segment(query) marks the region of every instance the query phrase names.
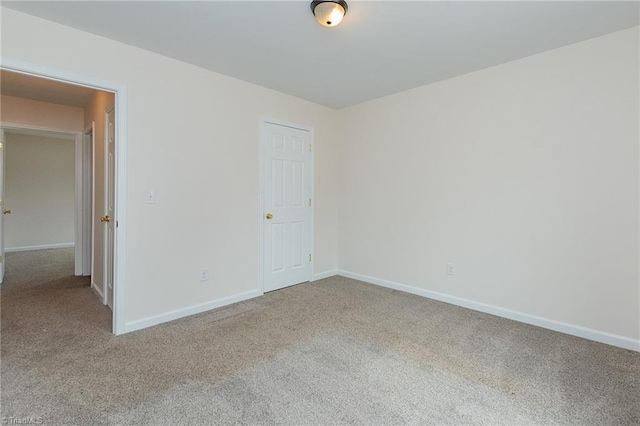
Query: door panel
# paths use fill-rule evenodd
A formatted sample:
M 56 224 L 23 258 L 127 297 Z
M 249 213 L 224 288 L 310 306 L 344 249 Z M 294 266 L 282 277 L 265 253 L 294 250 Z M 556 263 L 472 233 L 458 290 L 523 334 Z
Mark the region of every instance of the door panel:
M 284 271 L 284 261 L 285 257 L 284 240 L 284 227 L 282 223 L 271 223 L 272 246 L 272 251 L 271 262 L 272 266 L 271 271 L 273 273 L 280 272 Z
M 308 281 L 311 275 L 310 248 L 311 224 L 310 189 L 310 132 L 265 122 L 263 130 L 263 182 L 265 182 L 263 211 L 264 231 L 263 239 L 264 291 L 269 291 Z
M 304 267 L 303 261 L 304 255 L 303 256 L 304 248 L 304 222 L 297 221 L 291 223 L 291 232 L 292 260 L 291 267 L 294 269 Z

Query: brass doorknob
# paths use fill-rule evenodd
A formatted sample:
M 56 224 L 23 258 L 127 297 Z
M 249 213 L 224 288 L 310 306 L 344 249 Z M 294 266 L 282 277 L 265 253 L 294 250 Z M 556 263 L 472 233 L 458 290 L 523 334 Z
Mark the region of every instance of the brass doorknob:
M 273 217 L 274 216 L 270 213 L 268 213 L 265 215 L 266 219 L 271 220 Z
M 12 214 L 12 212 L 9 208 L 9 210 L 3 210 L 3 214 Z
M 100 218 L 100 222 L 110 222 L 111 220 L 111 219 L 108 215 Z

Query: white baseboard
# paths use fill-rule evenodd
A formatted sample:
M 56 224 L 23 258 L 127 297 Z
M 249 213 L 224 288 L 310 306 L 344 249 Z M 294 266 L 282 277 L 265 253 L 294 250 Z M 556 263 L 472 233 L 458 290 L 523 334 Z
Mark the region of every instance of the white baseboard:
M 334 269 L 335 270 L 330 270 L 319 273 L 314 274 L 312 280 L 310 281 L 316 281 L 334 276 L 338 274 L 338 270 Z
M 640 352 L 640 340 L 626 337 L 545 318 L 519 312 L 462 298 L 381 279 L 342 270 L 337 270 L 338 275 L 397 290 L 425 297 L 497 316 L 560 332 L 626 349 Z
M 257 297 L 263 295 L 263 292 L 259 290 L 254 290 L 231 296 L 203 303 L 157 315 L 125 323 L 123 334 L 139 330 L 170 321 L 211 310 L 217 308 Z
M 19 247 L 5 248 L 5 252 L 16 252 L 25 251 L 38 250 L 58 248 L 70 248 L 75 246 L 75 243 L 71 242 L 72 243 L 67 243 L 51 244 L 45 245 L 27 246 Z
M 102 291 L 98 286 L 92 279 L 91 282 L 91 288 L 95 291 L 98 296 L 101 303 L 103 303 L 104 299 L 104 295 Z

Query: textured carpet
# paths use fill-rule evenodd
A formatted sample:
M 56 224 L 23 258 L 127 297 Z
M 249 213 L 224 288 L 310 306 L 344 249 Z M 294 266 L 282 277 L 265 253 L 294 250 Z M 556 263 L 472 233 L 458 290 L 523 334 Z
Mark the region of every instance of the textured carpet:
M 110 312 L 93 293 L 86 278 L 73 277 L 73 251 L 64 249 L 7 254 L 8 271 L 1 292 L 1 408 L 3 417 L 42 417 L 45 424 L 378 424 L 382 425 L 409 424 L 570 424 L 625 425 L 640 424 L 640 354 L 344 278 L 335 277 L 270 293 L 263 297 L 119 337 L 110 335 Z

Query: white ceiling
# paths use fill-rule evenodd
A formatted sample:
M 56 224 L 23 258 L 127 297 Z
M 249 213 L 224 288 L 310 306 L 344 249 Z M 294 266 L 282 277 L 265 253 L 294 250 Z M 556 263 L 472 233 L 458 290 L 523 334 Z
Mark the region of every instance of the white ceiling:
M 96 90 L 52 80 L 45 79 L 8 71 L 4 70 L 0 70 L 0 94 L 5 95 L 19 97 L 39 101 L 79 107 L 85 107 L 91 100 Z
M 639 2 L 559 2 L 503 2 L 350 1 L 348 14 L 338 27 L 326 28 L 316 23 L 309 7 L 310 1 L 225 1 L 99 2 L 95 1 L 67 2 L 2 2 L 5 6 L 181 60 L 227 75 L 335 108 L 339 108 L 488 67 L 637 25 L 639 21 Z

